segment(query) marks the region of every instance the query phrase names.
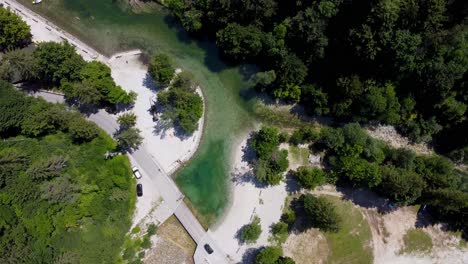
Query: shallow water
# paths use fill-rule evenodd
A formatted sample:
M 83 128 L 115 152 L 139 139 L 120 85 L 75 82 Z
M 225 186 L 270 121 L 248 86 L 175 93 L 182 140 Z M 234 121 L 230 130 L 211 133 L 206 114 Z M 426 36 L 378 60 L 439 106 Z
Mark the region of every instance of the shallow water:
M 170 54 L 177 66 L 192 72 L 203 89 L 207 105 L 204 135 L 197 154 L 191 162 L 177 174 L 176 182 L 189 199 L 203 221 L 207 224 L 213 224 L 223 212 L 228 200 L 228 166 L 233 140 L 237 134 L 247 127 L 252 125 L 253 118 L 250 110 L 253 103 L 245 94 L 249 94 L 246 81 L 251 70 L 247 67 L 230 67 L 222 62 L 219 57 L 214 43 L 207 41 L 200 42 L 191 39 L 172 21 L 167 12 L 163 10 L 153 14 L 135 14 L 129 11 L 127 7 L 119 2 L 108 0 L 47 0 L 39 5 L 32 5 L 31 1 L 20 0 L 20 2 L 41 14 L 106 55 L 133 48 L 139 48 L 151 54 L 158 50 Z

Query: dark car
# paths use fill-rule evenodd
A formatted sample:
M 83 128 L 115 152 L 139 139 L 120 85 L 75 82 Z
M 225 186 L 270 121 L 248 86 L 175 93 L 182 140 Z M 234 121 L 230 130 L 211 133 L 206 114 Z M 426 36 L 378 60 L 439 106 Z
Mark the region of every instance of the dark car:
M 137 184 L 136 188 L 137 186 L 137 196 L 140 197 L 143 195 L 143 191 L 142 184 Z
M 214 252 L 210 245 L 209 244 L 205 244 L 204 247 L 208 254 L 212 254 Z

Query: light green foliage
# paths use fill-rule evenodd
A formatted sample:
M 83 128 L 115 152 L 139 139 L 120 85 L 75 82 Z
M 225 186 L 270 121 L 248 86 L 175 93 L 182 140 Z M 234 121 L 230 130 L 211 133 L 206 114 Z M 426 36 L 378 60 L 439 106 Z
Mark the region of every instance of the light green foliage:
M 148 71 L 151 76 L 157 84 L 161 86 L 168 86 L 173 77 L 175 70 L 169 57 L 169 56 L 163 53 L 158 53 L 151 58 Z
M 378 165 L 374 163 L 370 163 L 363 159 L 355 157 L 349 156 L 344 156 L 339 159 L 339 166 L 338 170 L 342 175 L 352 181 L 363 185 L 371 188 L 379 185 L 381 181 L 381 176 Z
M 297 171 L 295 174 L 301 186 L 307 189 L 312 190 L 316 187 L 324 183 L 325 183 L 325 174 L 321 169 L 317 168 L 311 168 L 303 166 L 302 166 L 297 169 Z
M 288 236 L 288 224 L 283 222 L 279 222 L 275 224 L 274 224 L 272 228 L 272 232 L 274 239 L 280 243 L 284 243 L 286 240 Z
M 0 7 L 0 51 L 7 50 L 11 50 L 16 48 L 20 48 L 28 45 L 31 41 L 32 36 L 30 32 L 30 28 L 19 16 L 15 14 L 8 8 Z
M 195 88 L 196 84 L 194 82 L 190 73 L 182 73 L 175 78 L 174 82 L 169 89 L 158 93 L 157 98 L 158 107 L 161 107 L 163 112 L 162 118 L 169 121 L 182 130 L 185 134 L 191 134 L 198 129 L 198 122 L 203 114 L 203 102 L 201 97 L 196 93 Z
M 243 227 L 243 228 L 241 232 L 241 238 L 243 242 L 248 243 L 255 243 L 259 237 L 262 232 L 261 226 L 260 223 L 260 218 L 257 216 L 255 216 L 251 223 Z
M 368 247 L 372 240 L 372 236 L 368 221 L 363 215 L 363 213 L 350 201 L 345 201 L 338 197 L 324 196 L 325 200 L 326 199 L 334 205 L 337 213 L 341 219 L 339 231 L 335 233 L 329 232 L 325 232 L 324 235 L 326 238 L 328 247 L 331 249 L 327 259 L 327 263 L 358 263 L 369 264 L 373 263 L 373 259 L 372 248 Z
M 80 71 L 80 77 L 81 83 L 73 87 L 73 90 L 69 91 L 65 90 L 66 94 L 71 97 L 79 98 L 83 103 L 97 104 L 102 101 L 106 103 L 115 104 L 128 104 L 132 103 L 135 96 L 125 92 L 121 87 L 116 85 L 111 75 L 111 69 L 106 65 L 97 61 L 93 61 L 86 64 Z
M 338 215 L 334 204 L 329 201 L 323 197 L 316 197 L 310 194 L 306 194 L 301 197 L 304 209 L 310 226 L 315 227 L 328 232 L 338 232 L 342 221 L 341 217 Z
M 114 264 L 119 258 L 119 250 L 126 232 L 130 228 L 134 199 L 134 181 L 130 170 L 129 163 L 125 156 L 119 156 L 104 162 L 103 156 L 106 151 L 115 147 L 111 139 L 102 133 L 90 143 L 75 145 L 69 136 L 60 132 L 53 135 L 46 135 L 39 139 L 21 137 L 11 138 L 0 143 L 0 187 L 3 199 L 0 203 L 1 216 L 0 227 L 3 231 L 0 241 L 0 262 L 59 263 L 66 260 L 72 263 L 90 263 L 96 260 Z M 108 199 L 117 191 L 128 194 L 119 200 Z M 118 186 L 113 184 L 114 180 L 121 182 Z M 27 256 L 18 252 L 31 252 Z
M 255 264 L 276 264 L 277 262 L 283 254 L 283 250 L 279 247 L 275 247 L 269 246 L 261 250 L 259 254 L 256 256 L 255 260 Z

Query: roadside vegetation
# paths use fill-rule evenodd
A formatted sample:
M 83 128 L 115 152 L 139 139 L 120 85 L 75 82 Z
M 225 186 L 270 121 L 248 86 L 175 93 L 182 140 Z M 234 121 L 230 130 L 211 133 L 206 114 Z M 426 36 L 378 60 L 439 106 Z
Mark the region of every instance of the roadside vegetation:
M 115 142 L 95 125 L 85 120 L 79 113 L 67 110 L 65 105 L 48 103 L 41 99 L 32 98 L 15 89 L 8 83 L 0 80 L 0 137 L 4 140 L 0 140 L 0 209 L 1 213 L 0 230 L 0 263 L 61 263 L 65 261 L 69 263 L 91 263 L 96 261 L 114 263 L 119 259 L 120 249 L 125 235 L 130 226 L 135 200 L 135 184 L 130 168 L 130 164 L 125 156 L 117 156 L 109 160 L 104 160 L 104 152 L 114 150 L 116 146 Z
M 1 55 L 0 68 L 0 79 L 12 82 L 28 82 L 39 84 L 41 88 L 57 90 L 63 93 L 70 99 L 74 100 L 77 105 L 92 105 L 100 107 L 110 107 L 115 109 L 117 105 L 129 105 L 133 103 L 137 95 L 133 92 L 126 93 L 120 86 L 116 85 L 112 77 L 110 68 L 106 65 L 97 61 L 86 62 L 80 55 L 76 53 L 75 47 L 68 43 L 44 42 L 37 44 L 33 51 L 22 49 L 31 43 L 31 35 L 29 26 L 18 16 L 7 9 L 0 7 L 0 36 L 0 51 L 5 53 Z
M 0 7 L 0 52 L 7 50 L 12 50 L 12 49 L 25 47 L 32 42 L 32 36 L 30 32 L 30 28 L 20 17 L 15 14 L 8 8 Z

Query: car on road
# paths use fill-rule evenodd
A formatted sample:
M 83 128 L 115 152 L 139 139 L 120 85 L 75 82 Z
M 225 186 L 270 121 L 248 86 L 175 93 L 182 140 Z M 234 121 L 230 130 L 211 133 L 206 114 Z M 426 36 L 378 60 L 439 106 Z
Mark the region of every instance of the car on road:
M 142 184 L 137 184 L 136 189 L 137 187 L 137 196 L 140 197 L 143 195 L 143 191 Z
M 139 170 L 135 165 L 133 168 L 132 166 L 132 171 L 136 179 L 140 179 L 142 176 Z
M 210 245 L 209 244 L 205 244 L 204 247 L 208 254 L 212 254 L 214 252 Z

